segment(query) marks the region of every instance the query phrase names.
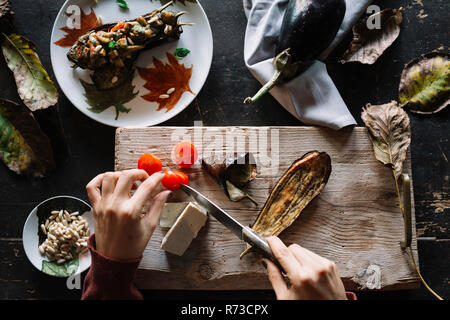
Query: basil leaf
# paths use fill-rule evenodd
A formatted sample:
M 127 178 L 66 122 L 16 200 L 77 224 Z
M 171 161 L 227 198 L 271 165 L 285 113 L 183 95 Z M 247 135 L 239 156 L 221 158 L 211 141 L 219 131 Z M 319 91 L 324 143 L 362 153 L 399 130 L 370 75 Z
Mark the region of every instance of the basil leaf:
M 179 58 L 183 58 L 187 56 L 190 52 L 190 50 L 185 48 L 176 48 L 174 55 Z
M 109 48 L 112 49 L 116 46 L 116 41 L 113 40 L 109 42 L 108 45 Z
M 129 8 L 125 0 L 116 0 L 116 2 L 120 8 L 125 9 L 129 9 Z

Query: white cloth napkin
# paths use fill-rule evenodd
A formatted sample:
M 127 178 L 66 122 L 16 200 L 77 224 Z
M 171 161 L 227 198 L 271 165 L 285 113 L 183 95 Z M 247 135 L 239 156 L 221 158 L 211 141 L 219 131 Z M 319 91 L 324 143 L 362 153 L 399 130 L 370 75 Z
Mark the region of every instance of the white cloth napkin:
M 308 70 L 285 84 L 274 87 L 270 92 L 279 103 L 293 115 L 304 123 L 324 126 L 336 129 L 357 124 L 328 74 L 325 65 L 322 61 L 315 61 Z M 273 58 L 276 54 L 277 41 L 281 27 L 284 13 L 289 0 L 243 0 L 244 8 L 248 21 L 245 35 L 244 56 L 246 65 L 255 78 L 263 85 L 271 78 L 274 71 L 272 64 Z M 336 37 L 320 58 L 324 59 L 343 38 L 357 20 L 364 12 L 371 0 L 346 0 L 346 11 L 344 19 Z M 252 95 L 257 92 L 248 92 Z

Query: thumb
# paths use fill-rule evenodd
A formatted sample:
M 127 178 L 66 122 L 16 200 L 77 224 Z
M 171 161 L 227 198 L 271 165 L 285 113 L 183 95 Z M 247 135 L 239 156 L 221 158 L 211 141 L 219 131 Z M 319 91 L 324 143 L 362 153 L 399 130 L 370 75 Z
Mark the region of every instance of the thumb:
M 170 190 L 166 190 L 157 194 L 152 200 L 147 213 L 146 214 L 143 218 L 147 228 L 149 230 L 150 230 L 152 234 L 158 222 L 163 208 L 165 203 L 166 202 L 168 197 L 171 192 Z
M 269 260 L 265 258 L 261 260 L 267 265 L 268 278 L 271 283 L 274 290 L 278 300 L 281 297 L 287 296 L 286 295 L 288 291 L 288 287 L 281 272 L 277 266 L 272 262 Z

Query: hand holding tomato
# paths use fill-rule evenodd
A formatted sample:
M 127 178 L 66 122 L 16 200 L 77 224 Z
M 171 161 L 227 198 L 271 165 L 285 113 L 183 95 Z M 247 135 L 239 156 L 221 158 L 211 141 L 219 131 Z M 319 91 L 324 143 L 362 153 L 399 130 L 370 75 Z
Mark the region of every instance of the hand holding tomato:
M 161 182 L 164 187 L 169 190 L 173 191 L 179 189 L 182 183 L 183 184 L 187 185 L 189 184 L 189 180 L 187 176 L 187 175 L 182 172 L 178 171 L 174 171 L 166 169 L 165 171 L 164 169 L 164 176 Z

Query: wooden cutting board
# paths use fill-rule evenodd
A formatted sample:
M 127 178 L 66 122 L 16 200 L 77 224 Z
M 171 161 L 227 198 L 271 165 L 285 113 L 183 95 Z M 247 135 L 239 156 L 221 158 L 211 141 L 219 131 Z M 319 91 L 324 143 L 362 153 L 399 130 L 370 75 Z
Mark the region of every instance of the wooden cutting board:
M 165 166 L 174 167 L 171 157 L 171 149 L 180 141 L 193 141 L 199 150 L 200 157 L 214 154 L 223 156 L 238 151 L 249 151 L 256 155 L 259 176 L 245 189 L 259 202 L 258 206 L 245 199 L 240 202 L 231 202 L 213 178 L 198 164 L 185 171 L 190 177 L 190 184 L 216 203 L 243 224 L 250 225 L 255 219 L 276 182 L 294 160 L 311 150 L 326 151 L 332 158 L 332 172 L 327 185 L 320 195 L 302 212 L 300 217 L 279 236 L 286 243 L 297 243 L 335 262 L 346 287 L 350 290 L 378 288 L 384 290 L 393 290 L 419 287 L 419 283 L 408 250 L 401 249 L 400 243 L 404 236 L 404 225 L 397 198 L 391 171 L 376 160 L 365 128 L 358 127 L 340 132 L 314 127 L 152 127 L 148 128 L 118 128 L 116 132 L 115 161 L 115 170 L 136 168 L 139 157 L 144 153 L 152 153 L 159 156 Z M 153 289 L 209 289 L 213 290 L 266 289 L 271 287 L 257 254 L 249 254 L 240 261 L 239 256 L 245 245 L 211 216 L 182 258 L 160 250 L 160 244 L 166 231 L 157 227 L 145 251 L 137 277 L 137 283 L 140 288 Z M 412 207 L 413 242 L 412 247 L 417 260 L 417 248 L 413 202 Z M 403 170 L 412 177 L 409 153 Z M 177 191 L 171 201 L 186 201 L 181 191 Z

